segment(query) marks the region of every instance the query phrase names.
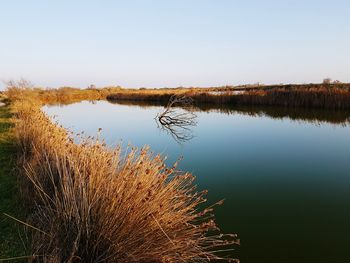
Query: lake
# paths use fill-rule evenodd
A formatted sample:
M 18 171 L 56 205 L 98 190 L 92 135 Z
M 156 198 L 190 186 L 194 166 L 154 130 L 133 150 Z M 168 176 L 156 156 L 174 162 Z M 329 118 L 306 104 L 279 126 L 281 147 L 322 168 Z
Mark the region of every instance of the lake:
M 242 244 L 233 254 L 244 263 L 334 262 L 336 263 L 349 262 L 350 238 L 350 113 L 315 110 L 304 110 L 273 108 L 215 108 L 209 105 L 202 105 L 196 110 L 197 124 L 186 131 L 186 139 L 180 140 L 168 130 L 161 127 L 154 117 L 164 108 L 156 105 L 125 103 L 111 103 L 106 101 L 84 102 L 60 106 L 45 106 L 43 110 L 51 116 L 57 115 L 56 120 L 65 127 L 77 133 L 83 131 L 89 135 L 96 135 L 98 129 L 102 128 L 101 135 L 109 145 L 123 144 L 126 148 L 129 143 L 138 147 L 149 145 L 153 152 L 168 156 L 168 164 L 174 162 L 181 156 L 185 157 L 180 164 L 180 169 L 192 172 L 200 189 L 208 189 L 209 205 L 224 198 L 225 204 L 216 209 L 217 221 L 223 232 L 238 234 Z

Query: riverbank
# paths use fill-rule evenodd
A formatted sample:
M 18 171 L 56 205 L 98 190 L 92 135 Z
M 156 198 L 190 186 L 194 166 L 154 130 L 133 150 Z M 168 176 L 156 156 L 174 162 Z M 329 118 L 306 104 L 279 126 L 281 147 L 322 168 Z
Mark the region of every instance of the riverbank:
M 40 260 L 54 262 L 68 262 L 78 257 L 82 262 L 188 262 L 198 260 L 205 262 L 222 258 L 217 252 L 239 242 L 235 235 L 222 235 L 214 221 L 213 206 L 203 210 L 206 192 L 198 192 L 193 184 L 194 178 L 190 173 L 178 171 L 175 164 L 171 167 L 166 167 L 162 156 L 152 154 L 147 148 L 139 149 L 129 149 L 127 156 L 121 148 L 109 149 L 104 142 L 93 138 L 83 138 L 79 145 L 74 142 L 75 135 L 54 123 L 40 109 L 47 101 L 47 96 L 37 96 L 37 91 L 9 87 L 9 99 L 18 119 L 15 127 L 16 141 L 20 155 L 19 172 L 21 191 L 24 197 L 23 201 L 31 212 L 26 222 L 33 226 L 30 230 L 32 241 L 30 255 L 40 255 Z M 231 261 L 232 257 L 225 254 L 225 261 Z
M 94 259 L 106 253 L 115 261 L 133 262 L 146 261 L 160 262 L 165 260 L 176 261 L 188 261 L 198 257 L 204 261 L 217 258 L 215 251 L 222 246 L 238 242 L 234 236 L 220 236 L 213 220 L 212 210 L 197 211 L 197 206 L 204 201 L 204 193 L 196 193 L 192 185 L 193 176 L 187 173 L 179 172 L 173 167 L 165 167 L 161 156 L 155 156 L 146 150 L 132 150 L 126 158 L 120 149 L 108 149 L 104 143 L 95 139 L 83 140 L 81 144 L 74 144 L 74 136 L 51 121 L 39 108 L 46 103 L 63 104 L 87 100 L 95 100 L 104 99 L 117 91 L 127 99 L 121 101 L 133 103 L 154 101 L 160 105 L 165 105 L 172 94 L 192 94 L 200 103 L 208 98 L 220 98 L 207 103 L 203 110 L 209 110 L 221 103 L 229 103 L 229 96 L 238 96 L 242 94 L 228 88 L 220 90 L 184 89 L 141 90 L 107 89 L 99 90 L 95 89 L 83 90 L 66 88 L 57 90 L 23 89 L 11 90 L 10 95 L 12 105 L 17 107 L 19 121 L 15 127 L 21 155 L 26 157 L 21 166 L 21 177 L 27 186 L 20 190 L 28 197 L 26 201 L 34 212 L 27 221 L 42 231 L 32 231 L 34 249 L 31 254 L 42 255 L 57 262 L 71 259 L 72 253 L 85 261 Z M 313 95 L 318 93 L 346 98 L 347 87 L 319 86 L 300 89 L 300 94 L 306 91 Z M 262 92 L 275 92 L 271 89 L 259 89 L 240 90 L 256 96 Z M 260 111 L 241 109 L 248 114 L 260 114 Z M 267 112 L 263 113 L 281 117 L 286 113 Z M 347 120 L 347 115 L 339 114 L 339 121 Z M 294 88 L 289 91 L 286 86 L 279 92 L 295 92 Z M 208 230 L 211 235 L 213 229 L 216 233 L 213 238 L 207 236 Z M 305 119 L 313 119 L 313 113 L 309 114 Z M 295 112 L 296 118 L 301 118 L 299 113 Z M 209 217 L 204 221 L 203 216 Z M 230 239 L 227 244 L 225 238 Z
M 107 99 L 111 101 L 151 101 L 166 104 L 172 95 L 185 95 L 192 98 L 195 104 L 199 103 L 216 104 L 236 106 L 280 106 L 291 108 L 317 108 L 339 110 L 350 110 L 350 84 L 309 84 L 307 85 L 278 85 L 255 87 L 236 87 L 197 89 L 186 89 L 186 88 L 171 90 L 167 89 L 151 90 L 120 90 L 113 94 L 107 95 Z
M 310 84 L 265 85 L 252 86 L 254 85 L 231 86 L 200 88 L 196 87 L 184 88 L 186 87 L 171 88 L 149 89 L 144 88 L 136 89 L 128 89 L 117 86 L 115 87 L 93 88 L 81 89 L 68 87 L 64 87 L 56 89 L 44 89 L 23 87 L 15 84 L 7 94 L 13 97 L 20 96 L 33 99 L 39 101 L 43 104 L 68 104 L 78 102 L 84 100 L 102 100 L 106 99 L 110 101 L 136 101 L 158 103 L 162 105 L 166 105 L 172 95 L 185 95 L 194 99 L 194 104 L 207 104 L 237 106 L 274 106 L 292 108 L 327 109 L 334 110 L 350 110 L 350 83 Z
M 3 259 L 16 257 L 25 255 L 25 248 L 19 234 L 20 227 L 16 222 L 9 218 L 4 216 L 4 213 L 11 215 L 18 218 L 22 215 L 22 207 L 19 198 L 19 191 L 16 177 L 14 173 L 15 165 L 16 150 L 14 136 L 12 128 L 13 126 L 12 114 L 10 112 L 10 108 L 2 102 L 0 102 L 0 122 L 0 202 L 0 261 Z

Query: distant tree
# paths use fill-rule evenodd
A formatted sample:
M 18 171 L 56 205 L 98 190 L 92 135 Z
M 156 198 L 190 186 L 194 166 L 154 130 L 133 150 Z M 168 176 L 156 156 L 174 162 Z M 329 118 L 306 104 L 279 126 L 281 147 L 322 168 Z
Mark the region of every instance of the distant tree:
M 34 86 L 33 85 L 31 82 L 23 78 L 22 78 L 18 80 L 12 80 L 5 82 L 4 82 L 6 86 L 6 90 L 7 96 L 11 99 L 15 99 L 21 97 L 27 91 L 32 90 Z
M 93 84 L 92 84 L 88 86 L 88 89 L 96 89 L 96 86 Z
M 329 85 L 330 84 L 331 84 L 332 79 L 330 78 L 327 78 L 323 79 L 323 84 Z
M 22 78 L 18 80 L 12 80 L 6 81 L 4 82 L 7 87 L 7 89 L 13 88 L 22 89 L 29 89 L 33 88 L 33 84 L 29 81 L 23 78 Z

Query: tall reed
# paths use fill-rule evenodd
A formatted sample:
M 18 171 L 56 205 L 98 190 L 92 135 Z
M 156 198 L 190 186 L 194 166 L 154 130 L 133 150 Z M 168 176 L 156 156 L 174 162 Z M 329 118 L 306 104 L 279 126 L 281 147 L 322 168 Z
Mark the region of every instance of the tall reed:
M 150 91 L 146 90 L 138 91 L 128 91 L 120 90 L 112 94 L 107 95 L 107 99 L 111 100 L 148 101 L 156 102 L 166 104 L 170 97 L 175 94 L 184 94 L 192 98 L 198 104 L 202 103 L 223 104 L 245 106 L 257 105 L 270 106 L 280 106 L 292 108 L 296 108 L 300 107 L 307 108 L 341 109 L 350 110 L 350 84 L 344 84 L 325 85 L 321 84 L 311 84 L 309 85 L 296 85 L 274 86 L 267 86 L 258 88 L 222 89 L 218 89 L 214 92 L 209 90 L 191 89 L 174 90 L 173 92 L 160 90 L 156 91 Z
M 219 252 L 230 248 L 239 242 L 235 235 L 222 235 L 214 220 L 213 206 L 204 209 L 200 209 L 206 201 L 204 191 L 198 192 L 194 183 L 194 178 L 191 174 L 179 171 L 176 165 L 167 167 L 162 156 L 152 154 L 147 147 L 139 150 L 135 149 L 124 151 L 120 148 L 110 149 L 98 138 L 80 138 L 80 143 L 75 143 L 73 135 L 46 116 L 40 109 L 40 103 L 35 100 L 31 101 L 23 97 L 12 103 L 17 113 L 16 133 L 21 151 L 20 163 L 23 168 L 22 189 L 26 201 L 32 212 L 28 222 L 33 228 L 33 253 L 39 262 L 201 262 L 217 260 L 233 261 L 229 255 L 224 260 Z

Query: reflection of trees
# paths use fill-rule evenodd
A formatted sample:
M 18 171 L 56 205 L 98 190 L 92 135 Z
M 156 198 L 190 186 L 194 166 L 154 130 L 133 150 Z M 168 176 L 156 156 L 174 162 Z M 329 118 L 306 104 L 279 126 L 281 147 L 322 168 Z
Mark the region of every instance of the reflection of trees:
M 196 120 L 197 116 L 193 110 L 193 100 L 189 97 L 182 95 L 179 96 L 173 95 L 170 99 L 168 103 L 163 112 L 162 112 L 156 116 L 157 121 L 157 125 L 160 129 L 164 130 L 172 136 L 177 142 L 181 143 L 192 139 L 194 136 L 191 128 L 197 124 Z

